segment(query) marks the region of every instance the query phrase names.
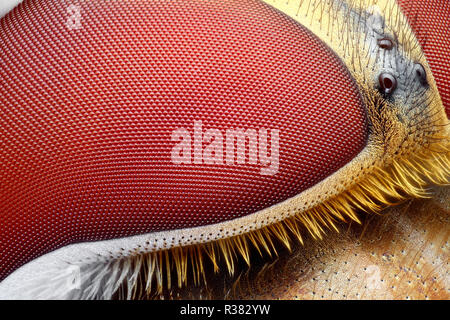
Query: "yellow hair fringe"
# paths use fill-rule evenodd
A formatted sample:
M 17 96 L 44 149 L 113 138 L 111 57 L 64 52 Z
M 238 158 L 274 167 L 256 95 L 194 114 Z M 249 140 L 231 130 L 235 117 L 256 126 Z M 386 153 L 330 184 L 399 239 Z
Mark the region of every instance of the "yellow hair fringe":
M 387 206 L 395 205 L 409 198 L 425 198 L 431 196 L 426 187 L 429 183 L 440 185 L 445 185 L 449 183 L 450 170 L 450 143 L 433 143 L 433 151 L 427 150 L 417 153 L 410 158 L 403 157 L 392 161 L 391 165 L 386 168 L 376 168 L 374 173 L 361 182 L 339 195 L 332 198 L 313 208 L 277 223 L 240 235 L 207 243 L 174 248 L 146 254 L 142 256 L 133 258 L 138 259 L 134 263 L 144 268 L 144 277 L 141 281 L 140 291 L 144 288 L 144 294 L 151 295 L 162 294 L 165 289 L 169 290 L 176 284 L 180 288 L 187 285 L 189 274 L 195 286 L 206 282 L 205 267 L 205 258 L 211 262 L 214 272 L 218 272 L 223 265 L 230 275 L 234 274 L 237 261 L 241 259 L 250 266 L 250 249 L 254 248 L 262 257 L 265 253 L 271 257 L 277 254 L 277 244 L 281 243 L 290 251 L 294 240 L 303 244 L 301 230 L 306 229 L 314 239 L 321 239 L 327 228 L 339 231 L 335 223 L 340 221 L 344 222 L 349 219 L 359 223 L 357 211 L 379 213 Z M 133 291 L 132 296 L 140 296 L 143 292 L 138 293 L 136 285 L 127 289 Z

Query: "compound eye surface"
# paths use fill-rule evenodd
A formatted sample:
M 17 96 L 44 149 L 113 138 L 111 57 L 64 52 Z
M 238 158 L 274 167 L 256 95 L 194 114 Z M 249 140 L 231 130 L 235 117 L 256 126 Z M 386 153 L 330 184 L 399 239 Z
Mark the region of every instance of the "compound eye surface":
M 381 92 L 385 94 L 392 94 L 395 90 L 397 86 L 397 82 L 396 78 L 392 75 L 388 73 L 381 73 L 379 77 L 379 83 Z
M 391 50 L 393 47 L 393 43 L 391 39 L 385 38 L 381 38 L 383 39 L 379 39 L 378 42 L 377 41 L 379 47 L 386 50 Z
M 192 227 L 207 228 L 255 213 L 287 200 L 312 187 L 353 160 L 366 146 L 369 131 L 364 107 L 356 84 L 339 58 L 315 36 L 306 29 L 258 0 L 230 1 L 140 1 L 136 6 L 127 1 L 86 1 L 74 10 L 66 24 L 60 20 L 68 8 L 61 2 L 48 0 L 38 4 L 25 0 L 21 6 L 25 19 L 33 22 L 33 27 L 16 22 L 19 11 L 10 12 L 9 18 L 0 20 L 0 136 L 0 281 L 22 265 L 41 255 L 75 242 L 105 241 L 161 232 L 173 232 Z M 55 75 L 45 80 L 46 91 L 42 76 L 55 69 Z M 196 239 L 214 237 L 204 230 Z M 27 39 L 40 39 L 36 44 L 26 46 Z M 238 143 L 241 129 L 248 138 Z M 17 241 L 22 235 L 34 241 Z M 42 127 L 41 120 L 46 119 L 46 129 Z M 227 148 L 227 131 L 231 140 Z M 42 149 L 50 155 L 43 158 Z M 33 64 L 24 57 L 33 57 Z M 110 16 L 118 19 L 109 23 Z

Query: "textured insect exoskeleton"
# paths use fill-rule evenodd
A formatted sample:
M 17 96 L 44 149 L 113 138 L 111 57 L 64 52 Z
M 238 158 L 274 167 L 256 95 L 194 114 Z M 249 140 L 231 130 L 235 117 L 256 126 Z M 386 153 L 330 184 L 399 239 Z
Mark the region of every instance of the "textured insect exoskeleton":
M 427 184 L 446 184 L 449 180 L 449 129 L 447 116 L 432 72 L 413 30 L 395 1 L 281 0 L 204 1 L 200 0 L 134 1 L 25 1 L 0 19 L 0 298 L 111 298 L 120 294 L 125 298 L 162 293 L 170 288 L 203 283 L 207 271 L 227 270 L 232 274 L 239 263 L 251 264 L 254 255 L 273 256 L 280 245 L 289 248 L 306 233 L 319 240 L 339 223 L 360 220 L 360 214 L 372 214 L 411 197 L 427 197 Z

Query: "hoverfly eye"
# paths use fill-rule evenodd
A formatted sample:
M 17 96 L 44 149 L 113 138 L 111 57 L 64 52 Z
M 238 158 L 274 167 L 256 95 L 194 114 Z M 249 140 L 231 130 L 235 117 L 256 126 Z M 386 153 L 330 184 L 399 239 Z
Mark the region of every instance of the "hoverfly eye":
M 387 73 L 381 73 L 379 77 L 379 83 L 382 93 L 386 94 L 390 94 L 395 90 L 397 86 L 397 82 L 396 78 L 392 75 Z
M 378 43 L 377 41 L 379 47 L 386 50 L 391 50 L 393 48 L 393 44 L 392 40 L 391 40 L 387 38 L 381 38 L 383 39 L 378 39 Z
M 425 68 L 419 63 L 416 63 L 414 67 L 414 70 L 416 78 L 417 78 L 422 85 L 426 85 L 428 84 L 427 79 Z

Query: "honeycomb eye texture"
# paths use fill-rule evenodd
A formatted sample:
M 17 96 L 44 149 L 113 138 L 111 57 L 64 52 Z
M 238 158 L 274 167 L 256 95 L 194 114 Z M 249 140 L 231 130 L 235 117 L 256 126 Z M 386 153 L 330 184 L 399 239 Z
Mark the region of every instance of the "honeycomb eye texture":
M 426 72 L 424 68 L 420 63 L 416 63 L 414 67 L 415 76 L 419 81 L 424 86 L 428 84 L 427 79 Z
M 380 88 L 382 93 L 387 94 L 391 94 L 395 90 L 397 86 L 397 82 L 396 78 L 392 75 L 387 73 L 381 73 L 379 77 L 379 82 Z
M 391 39 L 385 38 L 381 38 L 383 39 L 379 39 L 378 42 L 377 41 L 379 47 L 386 50 L 391 50 L 393 47 L 393 43 Z

